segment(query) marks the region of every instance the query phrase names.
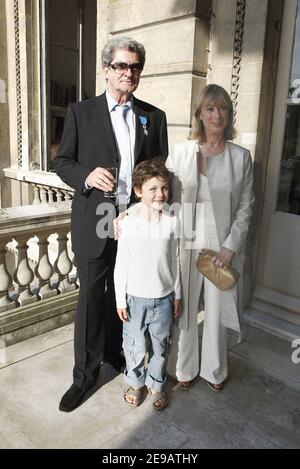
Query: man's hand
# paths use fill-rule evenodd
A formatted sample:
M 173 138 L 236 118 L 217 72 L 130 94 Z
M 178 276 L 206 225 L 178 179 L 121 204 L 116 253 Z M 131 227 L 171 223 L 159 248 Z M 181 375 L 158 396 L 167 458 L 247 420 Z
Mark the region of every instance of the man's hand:
M 174 302 L 174 317 L 175 319 L 179 317 L 182 311 L 182 300 L 180 299 L 175 299 Z
M 127 310 L 126 308 L 117 308 L 117 310 L 119 317 L 122 322 L 126 322 L 128 321 L 128 317 Z
M 121 212 L 118 217 L 113 220 L 114 234 L 114 239 L 117 240 L 120 238 L 121 232 L 120 223 L 124 218 L 124 217 L 128 215 L 129 214 L 125 211 L 123 212 Z
M 114 186 L 114 178 L 112 174 L 106 169 L 101 167 L 98 167 L 90 173 L 86 180 L 86 183 L 91 187 L 95 187 L 95 188 L 103 191 L 108 192 L 112 190 Z
M 222 247 L 218 254 L 212 259 L 215 264 L 220 267 L 226 269 L 229 264 L 231 264 L 232 261 L 235 254 L 234 252 L 224 247 Z

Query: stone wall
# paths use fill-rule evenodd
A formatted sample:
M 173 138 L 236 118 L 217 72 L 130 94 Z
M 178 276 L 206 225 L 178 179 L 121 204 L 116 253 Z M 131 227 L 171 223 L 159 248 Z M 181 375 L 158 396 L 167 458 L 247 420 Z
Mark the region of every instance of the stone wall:
M 230 94 L 233 86 L 233 76 L 235 32 L 240 26 L 236 27 L 236 17 L 237 3 L 245 3 L 244 20 L 240 27 L 242 31 L 242 46 L 240 68 L 238 75 L 238 94 L 237 103 L 236 126 L 238 133 L 236 142 L 250 149 L 254 160 L 255 155 L 258 125 L 260 100 L 261 96 L 261 84 L 264 53 L 268 0 L 253 0 L 245 2 L 222 0 L 214 0 L 213 5 L 213 11 L 214 15 L 212 23 L 210 51 L 210 61 L 211 69 L 208 75 L 208 81 L 223 86 Z
M 206 85 L 208 47 L 209 41 L 209 2 L 201 2 L 194 0 L 166 0 L 162 2 L 158 0 L 113 0 L 98 2 L 97 65 L 97 94 L 105 90 L 105 82 L 103 78 L 101 62 L 101 50 L 109 37 L 120 36 L 130 36 L 144 44 L 146 51 L 146 62 L 139 87 L 135 94 L 138 98 L 148 101 L 164 110 L 167 114 L 170 146 L 177 141 L 185 139 L 189 131 L 193 106 L 200 89 Z
M 262 221 L 263 186 L 262 182 L 264 177 L 261 165 L 267 165 L 269 147 L 270 129 L 272 122 L 272 112 L 268 112 L 273 106 L 275 86 L 268 86 L 265 80 L 270 80 L 270 70 L 276 70 L 277 60 L 275 51 L 278 46 L 278 31 L 274 37 L 275 29 L 269 29 L 267 38 L 266 34 L 271 8 L 276 1 L 259 0 L 243 1 L 238 0 L 230 2 L 226 0 L 214 0 L 213 5 L 213 16 L 211 26 L 211 33 L 208 82 L 222 85 L 230 94 L 236 91 L 236 123 L 237 135 L 236 142 L 250 150 L 254 161 L 255 195 L 257 201 L 253 218 L 250 228 L 249 241 L 247 249 L 244 276 L 244 305 L 248 304 L 251 300 L 256 282 L 256 259 L 259 241 L 259 227 Z M 269 44 L 274 44 L 274 52 L 271 63 L 269 61 L 269 52 L 266 56 L 266 37 Z M 235 53 L 236 40 L 240 40 L 240 54 Z M 261 92 L 269 88 L 268 94 Z M 243 14 L 237 15 L 237 8 Z M 238 55 L 240 60 L 235 59 Z

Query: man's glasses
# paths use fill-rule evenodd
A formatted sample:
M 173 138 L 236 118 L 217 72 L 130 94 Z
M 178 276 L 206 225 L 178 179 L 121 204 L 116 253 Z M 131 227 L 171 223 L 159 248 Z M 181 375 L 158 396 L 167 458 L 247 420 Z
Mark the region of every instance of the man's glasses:
M 118 74 L 122 74 L 126 72 L 130 69 L 132 73 L 139 73 L 141 72 L 143 67 L 142 66 L 140 63 L 136 63 L 130 64 L 123 62 L 119 62 L 115 63 L 108 64 L 109 68 L 110 67 Z

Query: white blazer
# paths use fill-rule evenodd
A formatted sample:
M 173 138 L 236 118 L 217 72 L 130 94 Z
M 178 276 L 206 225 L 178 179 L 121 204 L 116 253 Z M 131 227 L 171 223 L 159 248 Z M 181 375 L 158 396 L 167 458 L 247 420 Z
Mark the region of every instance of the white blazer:
M 233 264 L 242 275 L 243 261 L 243 249 L 245 245 L 254 199 L 252 187 L 253 177 L 251 153 L 246 149 L 230 142 L 226 142 L 225 150 L 222 156 L 207 158 L 207 177 L 218 235 L 219 245 L 228 248 L 236 253 Z M 182 287 L 183 311 L 178 324 L 181 329 L 187 330 L 189 326 L 189 291 L 193 291 L 193 287 L 190 283 L 191 253 L 191 249 L 186 249 L 186 242 L 191 240 L 185 229 L 184 225 L 187 221 L 186 211 L 194 221 L 194 217 L 198 188 L 198 163 L 197 159 L 198 145 L 195 141 L 188 141 L 175 145 L 174 150 L 169 156 L 166 163 L 167 168 L 174 173 L 172 192 L 172 202 L 181 203 L 181 210 L 178 214 L 182 224 L 182 231 L 180 245 L 180 252 Z M 238 304 L 238 294 L 237 285 L 230 290 L 222 293 L 221 319 L 225 326 L 240 332 Z M 184 204 L 188 204 L 190 209 L 186 210 Z

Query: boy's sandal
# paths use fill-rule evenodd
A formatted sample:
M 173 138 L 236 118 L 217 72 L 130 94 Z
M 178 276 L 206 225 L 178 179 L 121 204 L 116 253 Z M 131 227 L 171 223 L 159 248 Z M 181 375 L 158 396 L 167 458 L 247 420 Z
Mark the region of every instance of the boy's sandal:
M 191 388 L 193 385 L 195 381 L 195 379 L 188 381 L 178 381 L 178 382 L 183 390 L 187 390 Z
M 142 396 L 142 392 L 143 388 L 134 389 L 133 387 L 129 387 L 124 393 L 124 399 L 127 404 L 133 407 L 136 407 L 140 405 Z M 127 399 L 130 398 L 130 401 Z
M 150 394 L 152 398 L 152 405 L 155 410 L 163 410 L 168 404 L 168 398 L 166 394 L 163 391 L 159 392 L 155 391 L 151 389 L 148 389 Z
M 222 383 L 218 384 L 214 384 L 207 381 L 207 384 L 210 389 L 215 392 L 221 392 L 224 388 L 225 382 L 223 381 Z

